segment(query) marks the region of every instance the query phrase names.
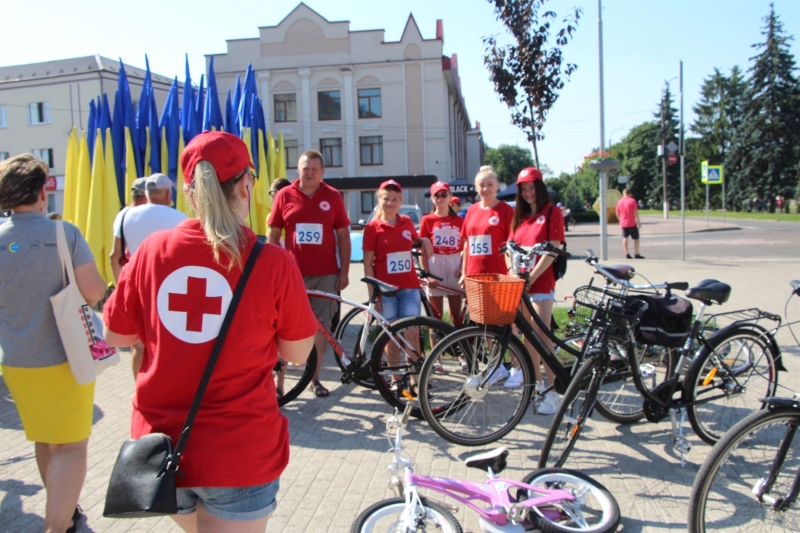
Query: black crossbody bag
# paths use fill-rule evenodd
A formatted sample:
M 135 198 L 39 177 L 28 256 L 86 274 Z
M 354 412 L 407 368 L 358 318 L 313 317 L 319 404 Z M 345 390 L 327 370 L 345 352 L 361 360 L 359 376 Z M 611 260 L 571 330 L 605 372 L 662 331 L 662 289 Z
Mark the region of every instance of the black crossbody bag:
M 263 246 L 263 241 L 257 240 L 248 258 L 219 332 L 177 444 L 173 451 L 172 439 L 168 435 L 157 433 L 145 435 L 138 439 L 129 439 L 122 446 L 112 471 L 107 492 L 103 516 L 113 518 L 136 518 L 177 514 L 176 476 L 183 451 L 187 443 L 192 426 L 238 305 L 255 262 Z
M 567 270 L 567 258 L 562 255 L 555 255 L 553 264 L 552 264 L 555 280 L 563 278 Z M 550 219 L 554 206 L 551 205 L 547 218 L 548 231 L 548 243 L 550 240 Z M 565 243 L 562 250 L 566 251 L 568 249 Z

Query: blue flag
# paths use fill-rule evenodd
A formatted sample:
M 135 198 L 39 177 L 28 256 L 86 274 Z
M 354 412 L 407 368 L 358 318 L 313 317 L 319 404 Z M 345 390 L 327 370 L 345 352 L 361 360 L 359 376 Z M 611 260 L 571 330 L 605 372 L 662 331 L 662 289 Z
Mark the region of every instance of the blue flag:
M 211 56 L 209 64 L 207 80 L 208 80 L 208 93 L 205 99 L 204 114 L 202 124 L 202 130 L 208 130 L 215 129 L 219 131 L 225 125 L 220 106 L 219 96 L 213 67 L 214 63 L 214 56 Z

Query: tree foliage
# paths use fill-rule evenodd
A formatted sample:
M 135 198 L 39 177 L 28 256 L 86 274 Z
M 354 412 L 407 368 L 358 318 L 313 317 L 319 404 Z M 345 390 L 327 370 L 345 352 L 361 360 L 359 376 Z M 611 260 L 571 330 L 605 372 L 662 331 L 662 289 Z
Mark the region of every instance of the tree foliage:
M 508 145 L 504 144 L 496 148 L 487 147 L 485 151 L 484 160 L 485 164 L 490 165 L 494 168 L 499 180 L 504 183 L 511 184 L 515 182 L 517 175 L 521 169 L 528 167 L 534 166 L 533 160 L 530 149 L 525 149 L 515 145 Z
M 501 46 L 494 35 L 483 39 L 486 50 L 484 62 L 490 74 L 490 78 L 500 99 L 511 109 L 511 122 L 523 131 L 533 146 L 534 158 L 537 168 L 540 162 L 537 141 L 544 139 L 542 131 L 548 113 L 558 98 L 559 92 L 578 66 L 565 62 L 561 48 L 567 45 L 576 29 L 582 10 L 576 9 L 563 19 L 561 28 L 555 32 L 554 44 L 550 47 L 551 26 L 557 19 L 556 12 L 542 9 L 546 0 L 488 0 L 493 4 L 496 16 L 513 38 L 516 43 Z

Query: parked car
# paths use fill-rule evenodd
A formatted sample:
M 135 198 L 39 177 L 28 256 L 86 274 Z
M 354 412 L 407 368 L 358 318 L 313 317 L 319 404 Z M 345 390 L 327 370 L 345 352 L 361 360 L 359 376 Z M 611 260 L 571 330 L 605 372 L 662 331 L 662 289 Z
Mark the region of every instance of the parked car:
M 362 248 L 363 238 L 362 232 L 356 232 L 350 231 L 351 243 L 351 262 L 359 262 L 363 261 L 363 252 Z M 418 232 L 421 223 L 422 211 L 418 205 L 405 204 L 400 207 L 400 214 L 410 217 L 415 228 Z M 376 215 L 376 207 L 366 220 L 362 219 L 358 221 L 362 226 L 368 224 Z

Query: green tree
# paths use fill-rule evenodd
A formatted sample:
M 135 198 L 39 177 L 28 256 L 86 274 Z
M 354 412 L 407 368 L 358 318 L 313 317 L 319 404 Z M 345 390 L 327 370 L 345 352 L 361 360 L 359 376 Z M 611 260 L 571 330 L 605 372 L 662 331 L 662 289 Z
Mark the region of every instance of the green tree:
M 666 161 L 666 155 L 669 151 L 665 148 L 663 157 L 658 160 L 658 172 L 653 178 L 647 191 L 647 197 L 651 205 L 662 205 L 666 201 L 668 205 L 679 204 L 680 200 L 680 164 L 666 164 L 666 199 L 664 188 L 664 175 L 663 166 Z M 679 135 L 679 124 L 673 98 L 668 83 L 665 84 L 658 112 L 653 115 L 659 122 L 659 131 L 657 144 L 666 146 L 672 142 L 678 145 Z M 655 150 L 655 145 L 651 148 Z
M 618 153 L 620 157 L 620 174 L 630 176 L 628 187 L 631 191 L 634 198 L 643 201 L 651 207 L 658 207 L 661 203 L 661 171 L 660 160 L 657 156 L 656 147 L 660 142 L 659 132 L 660 128 L 659 122 L 649 121 L 633 127 L 622 141 L 618 142 Z
M 800 85 L 795 75 L 795 61 L 788 44 L 792 37 L 786 35 L 773 7 L 770 5 L 770 12 L 764 19 L 765 25 L 762 32 L 766 41 L 752 46 L 760 52 L 752 60 L 745 98 L 743 119 L 736 131 L 732 145 L 725 160 L 726 174 L 731 192 L 729 196 L 736 207 L 745 207 L 753 199 L 766 200 L 770 212 L 774 212 L 776 196 L 790 197 L 796 194 L 800 177 Z
M 558 98 L 559 92 L 578 66 L 565 62 L 562 51 L 575 31 L 582 11 L 577 8 L 561 21 L 563 25 L 555 34 L 554 45 L 550 48 L 551 24 L 558 18 L 555 12 L 548 10 L 539 14 L 546 0 L 488 0 L 493 4 L 496 17 L 514 37 L 515 44 L 500 46 L 494 36 L 483 38 L 486 49 L 484 63 L 489 71 L 491 80 L 499 97 L 511 110 L 511 122 L 522 130 L 532 144 L 535 164 L 539 167 L 540 160 L 537 142 L 545 138 L 542 132 L 547 114 Z
M 517 175 L 521 169 L 528 167 L 534 166 L 533 160 L 530 149 L 525 149 L 515 145 L 511 145 L 503 144 L 496 148 L 487 147 L 485 151 L 484 158 L 485 164 L 490 165 L 494 168 L 499 180 L 504 183 L 511 184 L 515 182 Z

